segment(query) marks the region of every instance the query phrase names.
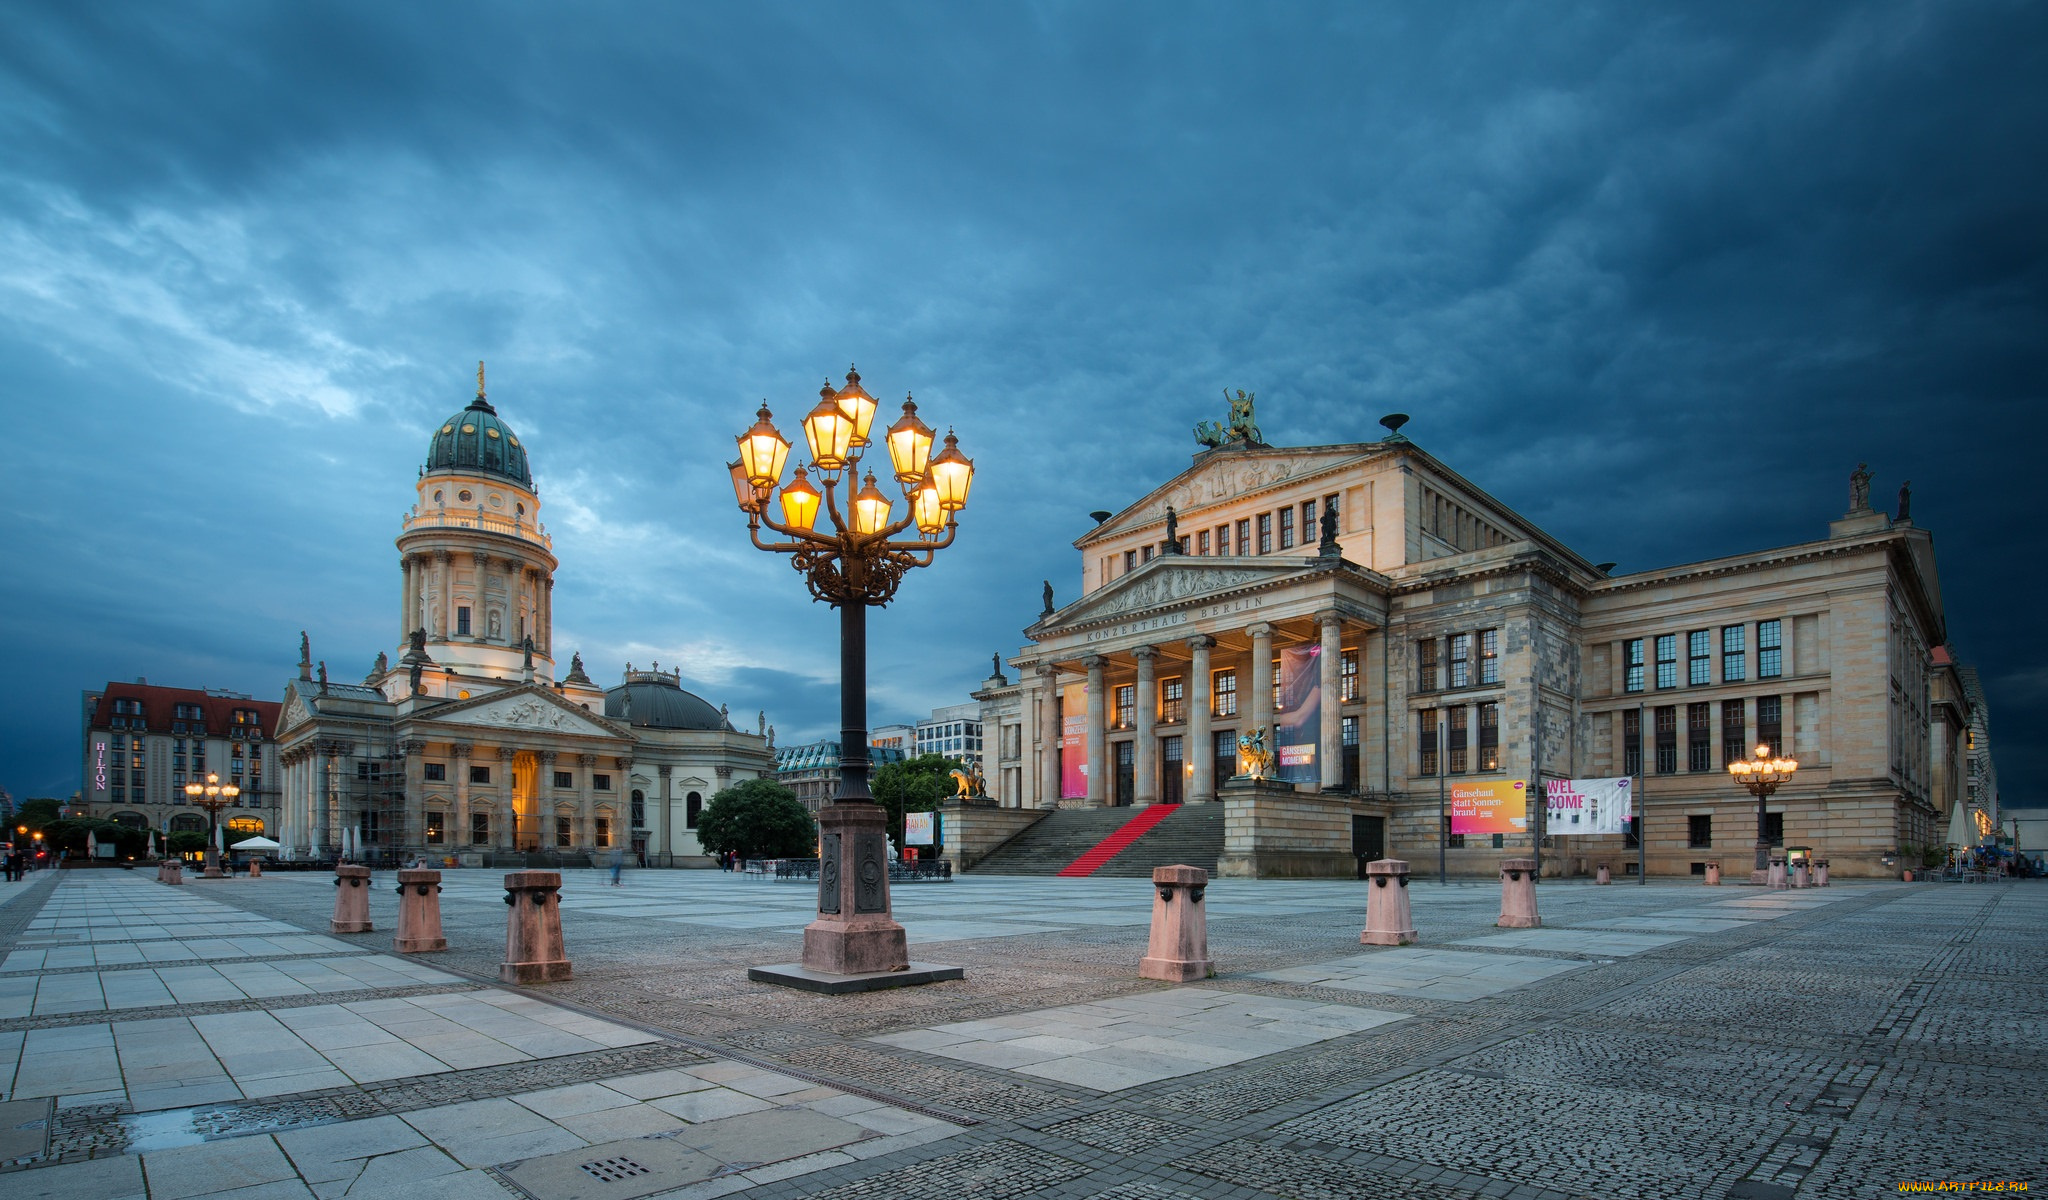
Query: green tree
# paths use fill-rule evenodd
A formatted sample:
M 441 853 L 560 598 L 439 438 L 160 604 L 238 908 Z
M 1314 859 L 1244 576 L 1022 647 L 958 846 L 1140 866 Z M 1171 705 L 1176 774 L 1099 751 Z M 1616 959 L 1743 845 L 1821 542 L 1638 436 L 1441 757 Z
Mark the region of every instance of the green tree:
M 181 855 L 201 852 L 209 845 L 208 834 L 202 831 L 178 831 L 169 833 L 165 840 L 167 850 L 174 855 Z
M 132 829 L 107 820 L 88 818 L 72 818 L 51 821 L 43 826 L 44 842 L 52 852 L 62 848 L 75 858 L 86 854 L 89 833 L 102 845 L 116 844 L 118 856 L 139 855 L 146 849 L 147 831 Z
M 702 810 L 696 832 L 701 844 L 712 853 L 735 852 L 744 857 L 809 858 L 817 854 L 817 831 L 815 822 L 792 790 L 770 779 L 746 780 L 717 792 Z
M 888 813 L 890 835 L 899 849 L 903 844 L 905 812 L 934 812 L 941 802 L 956 793 L 956 786 L 949 773 L 954 770 L 965 770 L 964 763 L 936 754 L 927 754 L 899 762 L 886 763 L 872 773 L 870 789 L 875 799 Z
M 43 829 L 60 818 L 60 805 L 57 800 L 48 798 L 26 799 L 17 806 L 14 823 L 18 826 L 25 826 L 31 833 Z

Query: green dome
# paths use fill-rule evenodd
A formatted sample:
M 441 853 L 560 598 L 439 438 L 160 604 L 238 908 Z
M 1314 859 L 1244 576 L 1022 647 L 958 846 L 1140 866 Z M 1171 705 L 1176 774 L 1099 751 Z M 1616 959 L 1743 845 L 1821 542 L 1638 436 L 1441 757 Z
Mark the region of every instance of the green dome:
M 444 422 L 433 435 L 425 468 L 429 472 L 447 469 L 499 476 L 531 491 L 533 485 L 525 449 L 511 429 L 497 415 L 480 391 L 471 404 Z

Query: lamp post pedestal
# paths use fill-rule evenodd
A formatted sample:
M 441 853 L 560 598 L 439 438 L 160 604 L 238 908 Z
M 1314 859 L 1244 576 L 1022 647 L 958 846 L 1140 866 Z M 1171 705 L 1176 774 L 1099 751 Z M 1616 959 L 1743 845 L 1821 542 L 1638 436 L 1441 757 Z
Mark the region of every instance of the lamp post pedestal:
M 868 803 L 844 802 L 827 805 L 819 814 L 821 853 L 817 917 L 804 931 L 802 963 L 807 970 L 845 975 L 908 970 L 909 962 L 905 929 L 891 916 L 887 846 L 887 815 L 880 806 Z

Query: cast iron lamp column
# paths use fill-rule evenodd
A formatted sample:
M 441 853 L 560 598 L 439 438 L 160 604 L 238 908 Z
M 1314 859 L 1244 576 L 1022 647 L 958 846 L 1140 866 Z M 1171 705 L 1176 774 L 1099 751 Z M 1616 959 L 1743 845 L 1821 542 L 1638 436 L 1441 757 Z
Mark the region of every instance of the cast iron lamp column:
M 1795 759 L 1771 757 L 1770 746 L 1759 744 L 1754 749 L 1752 758 L 1738 760 L 1727 765 L 1730 775 L 1748 789 L 1758 800 L 1755 858 L 1753 881 L 1768 880 L 1770 842 L 1766 830 L 1766 800 L 1782 785 L 1792 778 L 1799 765 Z
M 729 466 L 738 507 L 748 515 L 750 538 L 759 549 L 788 554 L 814 597 L 841 611 L 842 734 L 839 791 L 819 814 L 821 863 L 817 917 L 805 930 L 803 967 L 837 975 L 908 969 L 906 933 L 889 915 L 886 815 L 868 792 L 865 609 L 889 602 L 909 569 L 930 565 L 936 551 L 952 544 L 974 471 L 949 431 L 942 452 L 932 455 L 933 430 L 917 417 L 915 403 L 906 397 L 901 418 L 885 432 L 890 463 L 909 513 L 891 521 L 892 501 L 876 485 L 872 469 L 855 490 L 877 403 L 850 368 L 844 388 L 822 387 L 818 404 L 802 421 L 811 464 L 824 488 L 822 496 L 800 464 L 786 485 L 781 479 L 790 444 L 775 428 L 764 401 L 754 426 L 737 438 L 740 458 Z M 769 499 L 779 485 L 782 520 L 771 513 Z M 821 500 L 832 530 L 815 529 Z M 835 491 L 843 475 L 848 491 L 844 512 Z M 790 540 L 763 542 L 762 525 Z M 893 540 L 915 528 L 914 539 Z
M 233 803 L 241 791 L 235 784 L 220 785 L 218 773 L 209 773 L 203 785 L 195 781 L 184 788 L 189 802 L 204 808 L 209 812 L 209 826 L 204 876 L 217 878 L 223 875 L 218 861 L 219 853 L 215 845 L 218 835 L 218 814 L 221 808 Z

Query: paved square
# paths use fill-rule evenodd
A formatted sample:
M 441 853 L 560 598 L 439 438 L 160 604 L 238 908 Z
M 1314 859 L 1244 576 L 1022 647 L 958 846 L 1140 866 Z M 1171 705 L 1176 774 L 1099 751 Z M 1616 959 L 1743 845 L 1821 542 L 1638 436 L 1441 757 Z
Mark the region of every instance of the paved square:
M 1405 1018 L 1406 1014 L 1280 999 L 1258 1000 L 1196 986 L 1143 996 L 1035 1011 L 878 1037 L 873 1041 L 1107 1092 L 1207 1070 L 1341 1037 Z
M 1688 940 L 1683 934 L 1660 934 L 1637 931 L 1612 931 L 1543 927 L 1530 929 L 1506 931 L 1474 938 L 1460 939 L 1452 944 L 1515 950 L 1532 950 L 1600 956 L 1628 956 Z
M 1299 967 L 1262 972 L 1253 977 L 1355 991 L 1410 995 L 1429 999 L 1468 1001 L 1497 994 L 1587 965 L 1581 963 L 1543 958 L 1508 956 L 1402 946 Z

